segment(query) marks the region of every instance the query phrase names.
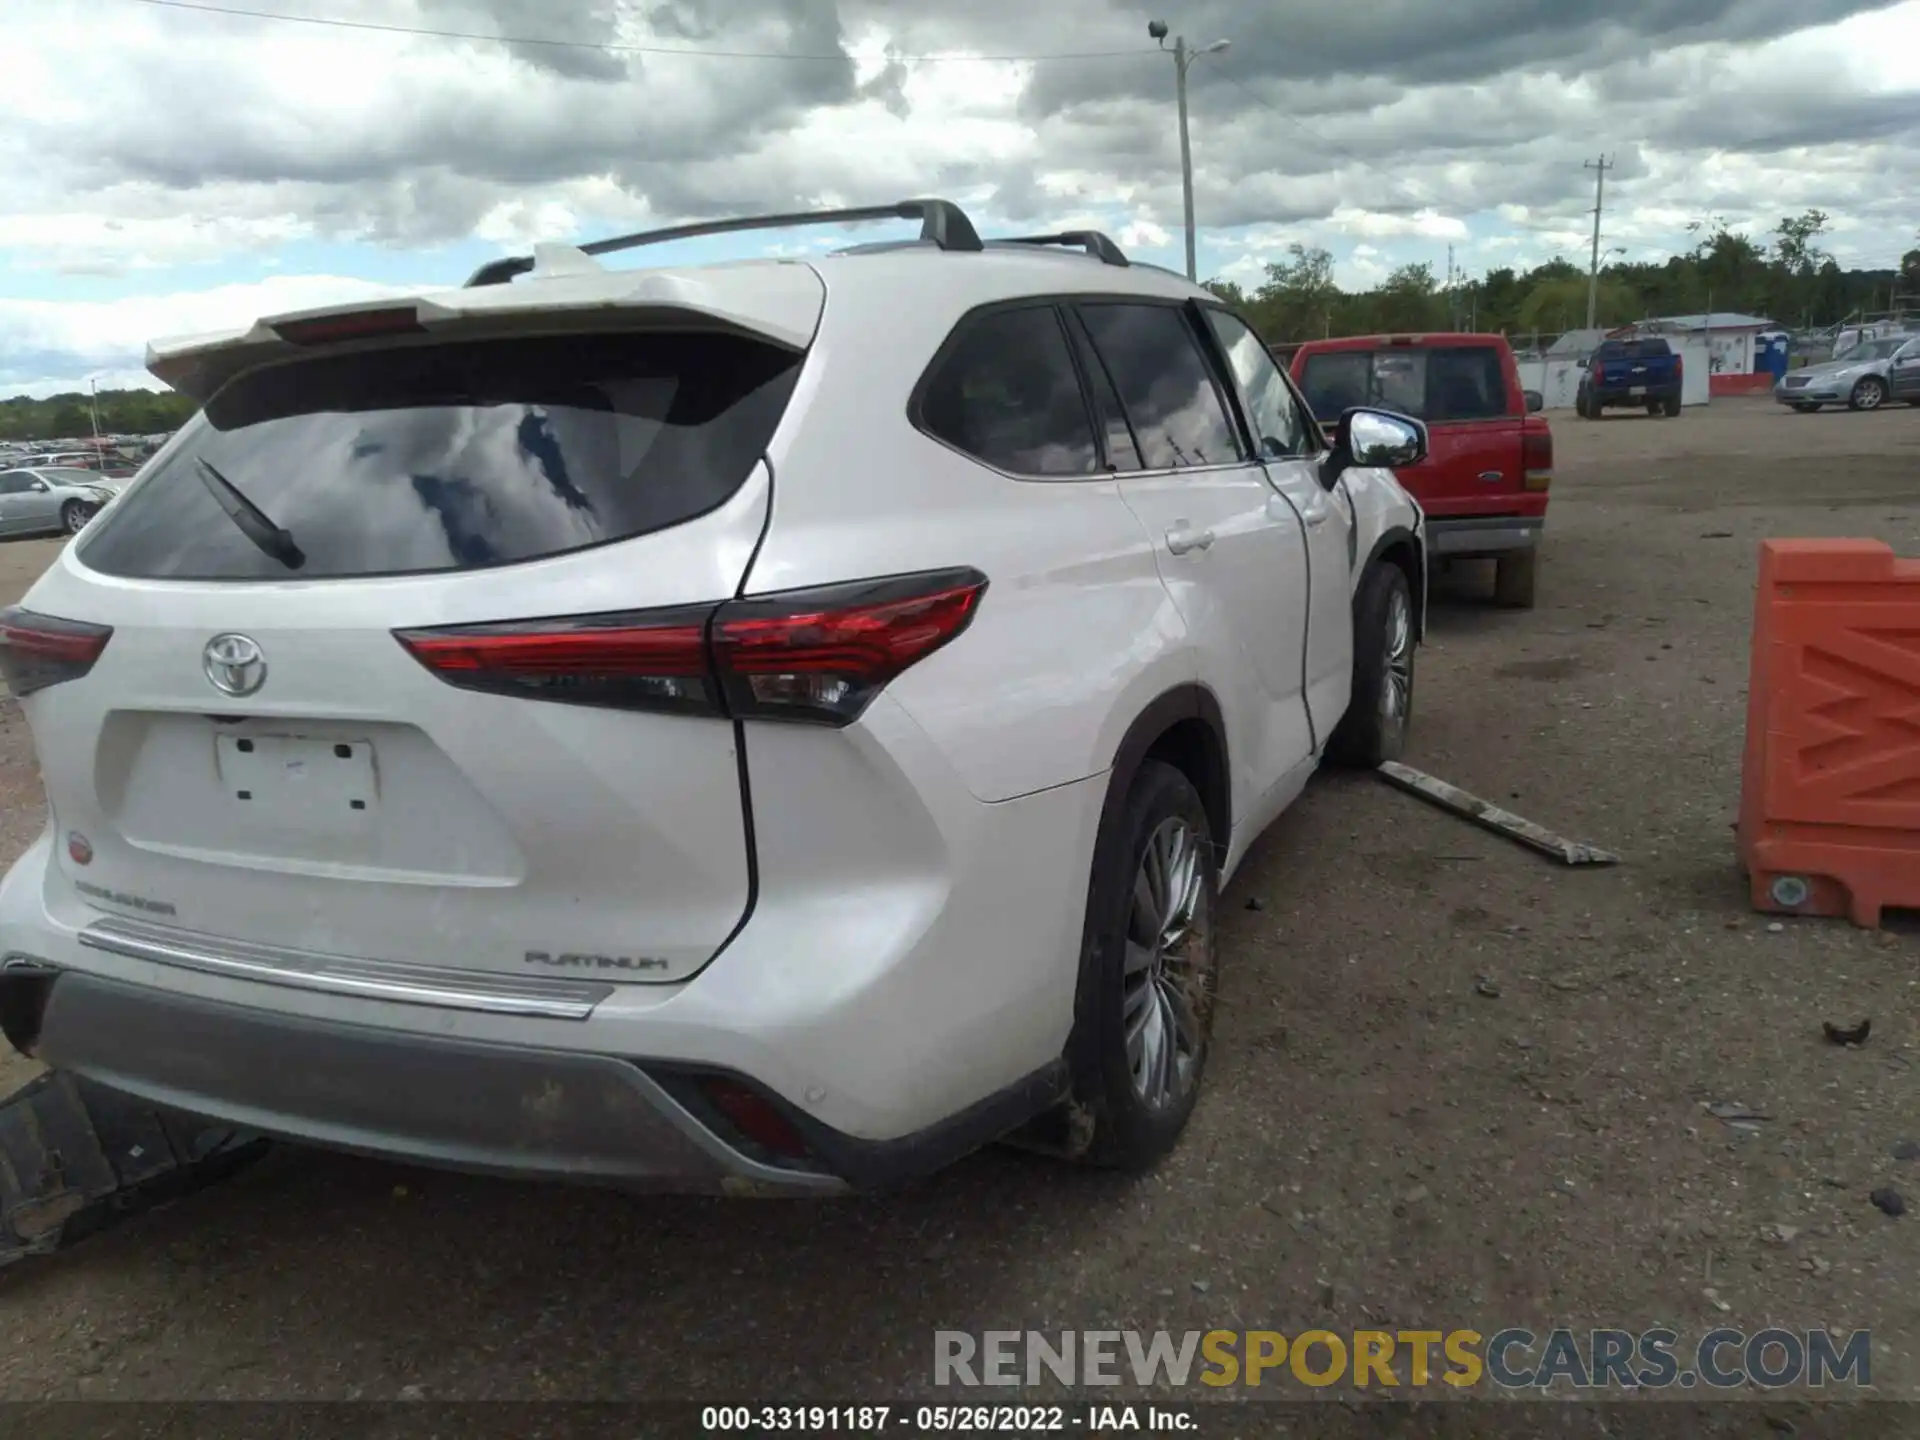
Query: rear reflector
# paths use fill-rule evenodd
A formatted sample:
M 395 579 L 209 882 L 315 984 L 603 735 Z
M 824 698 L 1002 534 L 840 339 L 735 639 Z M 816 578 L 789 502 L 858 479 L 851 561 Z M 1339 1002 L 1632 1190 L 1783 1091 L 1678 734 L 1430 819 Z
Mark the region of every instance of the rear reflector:
M 305 346 L 326 344 L 395 334 L 424 333 L 425 329 L 414 306 L 409 305 L 356 311 L 278 322 L 272 326 L 275 333 L 288 343 Z
M 720 1114 L 751 1143 L 784 1158 L 804 1160 L 810 1157 L 810 1148 L 793 1125 L 773 1102 L 747 1085 L 725 1077 L 710 1076 L 700 1079 L 700 1087 Z
M 393 632 L 401 645 L 442 680 L 465 689 L 592 706 L 841 725 L 851 724 L 889 681 L 963 632 L 977 608 L 988 581 L 977 570 L 963 569 L 914 574 L 690 607 Z
M 0 610 L 0 675 L 16 698 L 87 674 L 100 657 L 113 633 L 110 627 L 37 614 L 16 606 Z

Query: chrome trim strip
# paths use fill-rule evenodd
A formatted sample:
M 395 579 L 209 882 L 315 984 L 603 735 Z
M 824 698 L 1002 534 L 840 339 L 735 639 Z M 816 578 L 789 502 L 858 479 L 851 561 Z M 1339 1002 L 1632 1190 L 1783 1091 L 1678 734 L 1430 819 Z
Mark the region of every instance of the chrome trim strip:
M 125 957 L 226 977 L 338 995 L 498 1014 L 584 1021 L 615 988 L 606 983 L 501 976 L 339 956 L 251 942 L 215 938 L 139 921 L 115 918 L 93 922 L 78 933 L 79 944 Z

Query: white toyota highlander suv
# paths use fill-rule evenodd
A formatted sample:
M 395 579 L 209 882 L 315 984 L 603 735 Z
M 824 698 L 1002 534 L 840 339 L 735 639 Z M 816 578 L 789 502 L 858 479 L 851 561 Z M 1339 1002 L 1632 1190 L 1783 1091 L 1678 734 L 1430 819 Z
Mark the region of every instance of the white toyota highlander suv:
M 813 1194 L 896 1182 L 1006 1137 L 1102 1165 L 1143 1167 L 1173 1145 L 1198 1097 L 1217 995 L 1217 889 L 1325 757 L 1369 765 L 1397 752 L 1408 720 L 1426 590 L 1422 513 L 1390 473 L 1425 454 L 1418 421 L 1357 409 L 1325 436 L 1256 333 L 1208 292 L 1087 232 L 985 243 L 955 205 L 933 201 L 661 230 L 490 263 L 455 292 L 284 316 L 149 351 L 152 372 L 205 406 L 0 621 L 0 668 L 31 724 L 51 809 L 46 830 L 0 883 L 0 1020 L 15 1046 L 112 1089 L 293 1140 L 460 1168 L 695 1191 Z M 812 258 L 616 271 L 594 255 L 693 234 L 889 217 L 920 220 L 920 238 Z

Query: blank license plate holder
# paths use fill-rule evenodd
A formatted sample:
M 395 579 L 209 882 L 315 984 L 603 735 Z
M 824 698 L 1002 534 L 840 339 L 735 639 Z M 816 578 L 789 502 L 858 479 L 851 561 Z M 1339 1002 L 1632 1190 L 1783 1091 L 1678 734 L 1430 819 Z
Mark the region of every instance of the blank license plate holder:
M 371 742 L 326 740 L 290 735 L 215 736 L 217 771 L 230 806 L 267 821 L 338 830 L 357 830 L 370 822 L 378 805 L 377 771 Z
M 1644 397 L 1648 388 L 1644 385 L 1630 387 L 1629 394 L 1632 397 Z

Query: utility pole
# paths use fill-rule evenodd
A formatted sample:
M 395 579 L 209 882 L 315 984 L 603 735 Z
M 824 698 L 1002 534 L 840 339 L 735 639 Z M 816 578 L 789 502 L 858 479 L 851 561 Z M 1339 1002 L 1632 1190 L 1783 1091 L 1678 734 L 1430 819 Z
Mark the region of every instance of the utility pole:
M 90 377 L 90 400 L 91 422 L 96 454 L 99 450 L 100 433 L 97 408 L 97 377 Z
M 1604 155 L 1596 162 L 1583 162 L 1583 168 L 1596 170 L 1596 204 L 1593 211 L 1594 217 L 1586 327 L 1590 330 L 1597 325 L 1597 291 L 1599 268 L 1601 227 L 1604 202 L 1604 181 L 1607 170 L 1614 167 L 1614 161 Z
M 1183 203 L 1186 274 L 1190 281 L 1197 281 L 1196 232 L 1193 179 L 1188 112 L 1188 72 L 1194 60 L 1206 55 L 1220 53 L 1229 48 L 1230 40 L 1220 39 L 1198 49 L 1190 48 L 1183 36 L 1175 36 L 1171 51 L 1176 67 L 1176 91 Z M 1148 34 L 1166 51 L 1169 29 L 1165 22 L 1156 20 L 1149 23 Z

